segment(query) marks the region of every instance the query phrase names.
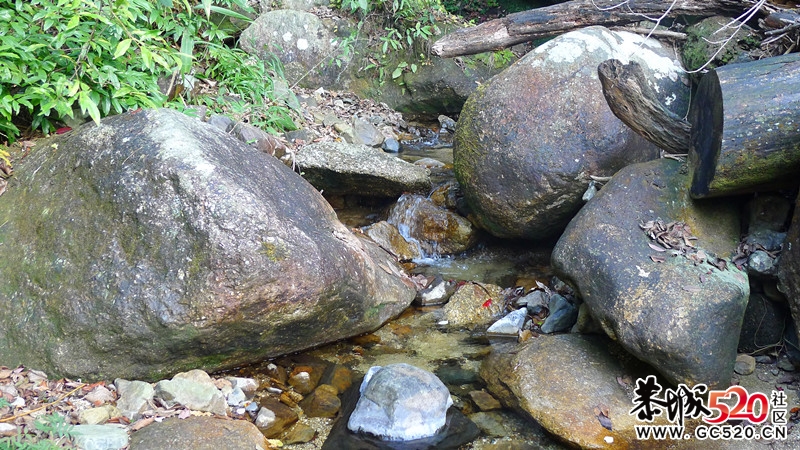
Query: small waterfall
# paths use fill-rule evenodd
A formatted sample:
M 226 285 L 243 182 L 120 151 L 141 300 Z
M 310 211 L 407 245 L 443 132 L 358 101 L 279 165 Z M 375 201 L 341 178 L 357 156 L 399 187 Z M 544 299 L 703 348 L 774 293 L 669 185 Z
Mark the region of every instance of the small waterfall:
M 418 237 L 422 236 L 419 223 L 423 221 L 420 216 L 419 205 L 428 199 L 420 195 L 414 194 L 403 194 L 398 200 L 396 204 L 391 208 L 387 222 L 395 226 L 403 238 L 411 245 L 417 248 L 422 259 L 435 259 L 439 257 L 438 253 L 430 251 L 432 247 L 430 244 L 426 245 Z

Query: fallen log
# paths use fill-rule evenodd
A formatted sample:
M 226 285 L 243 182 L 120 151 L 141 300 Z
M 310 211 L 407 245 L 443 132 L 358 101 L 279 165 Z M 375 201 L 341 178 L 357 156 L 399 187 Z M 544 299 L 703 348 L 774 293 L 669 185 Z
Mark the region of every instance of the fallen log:
M 516 13 L 472 27 L 459 29 L 444 36 L 435 42 L 431 48 L 432 53 L 441 57 L 451 57 L 497 50 L 517 44 L 543 38 L 555 36 L 576 29 L 594 25 L 616 26 L 639 22 L 650 19 L 654 21 L 666 13 L 666 17 L 676 17 L 680 15 L 707 17 L 719 14 L 739 14 L 753 5 L 743 0 L 679 0 L 670 8 L 671 1 L 644 1 L 640 0 L 625 2 L 618 0 L 574 0 L 563 3 Z
M 800 54 L 795 53 L 751 62 L 723 66 L 705 74 L 698 87 L 692 109 L 692 121 L 690 163 L 693 172 L 690 192 L 693 197 L 699 198 L 755 192 L 797 184 L 800 167 Z
M 640 66 L 635 62 L 624 64 L 618 60 L 607 60 L 599 65 L 598 74 L 607 103 L 614 114 L 623 122 L 646 139 L 669 153 L 680 154 L 688 153 L 691 146 L 690 129 L 689 123 L 666 108 L 659 100 L 654 90 L 650 87 Z

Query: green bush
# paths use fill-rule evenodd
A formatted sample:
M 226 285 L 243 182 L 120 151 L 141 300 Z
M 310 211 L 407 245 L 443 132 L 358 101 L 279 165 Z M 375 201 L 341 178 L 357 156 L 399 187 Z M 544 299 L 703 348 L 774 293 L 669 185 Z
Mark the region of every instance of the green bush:
M 52 450 L 65 448 L 62 444 L 70 441 L 73 427 L 67 422 L 65 417 L 57 413 L 52 413 L 38 418 L 34 423 L 34 429 L 29 433 L 17 435 L 0 439 L 0 450 Z
M 97 121 L 103 116 L 137 108 L 164 106 L 169 101 L 158 87 L 158 78 L 185 74 L 231 55 L 241 56 L 236 50 L 224 46 L 223 41 L 230 37 L 232 31 L 226 18 L 250 19 L 234 10 L 249 11 L 246 0 L 201 0 L 199 5 L 192 6 L 188 0 L 0 0 L 0 136 L 12 142 L 20 135 L 20 127 L 28 127 L 48 133 L 55 129 L 55 123 L 78 113 Z M 187 102 L 180 98 L 175 105 Z
M 414 62 L 398 61 L 390 56 L 403 52 L 420 56 L 415 61 L 426 61 L 428 56 L 429 42 L 433 36 L 441 33 L 436 24 L 436 16 L 445 12 L 440 0 L 333 0 L 332 6 L 357 15 L 364 19 L 368 16 L 382 20 L 383 30 L 377 32 L 377 41 L 370 42 L 374 50 L 363 59 L 364 63 L 360 70 L 373 71 L 378 75 L 379 82 L 383 85 L 388 75 L 399 84 L 403 84 L 401 76 L 407 71 L 416 72 L 418 65 Z M 350 41 L 346 40 L 344 47 L 349 50 L 352 46 Z M 363 19 L 358 28 L 360 30 L 364 23 Z

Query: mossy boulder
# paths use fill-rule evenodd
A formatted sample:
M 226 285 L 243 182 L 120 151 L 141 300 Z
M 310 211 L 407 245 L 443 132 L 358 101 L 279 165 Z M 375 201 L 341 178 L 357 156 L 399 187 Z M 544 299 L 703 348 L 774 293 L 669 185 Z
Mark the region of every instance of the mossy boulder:
M 583 204 L 582 197 L 591 176 L 610 176 L 626 165 L 658 157 L 658 149 L 645 141 L 615 117 L 607 105 L 597 73 L 598 65 L 608 59 L 635 60 L 642 66 L 662 102 L 672 108 L 685 111 L 689 93 L 682 70 L 670 51 L 657 42 L 627 32 L 613 32 L 601 27 L 590 27 L 562 35 L 537 48 L 479 88 L 469 97 L 460 116 L 454 139 L 454 165 L 456 176 L 479 225 L 498 237 L 511 238 L 544 239 L 557 236 Z
M 690 200 L 688 192 L 689 176 L 685 165 L 672 160 L 663 159 L 627 167 L 615 175 L 569 224 L 554 249 L 551 263 L 559 276 L 574 285 L 594 318 L 608 335 L 620 343 L 627 351 L 656 368 L 671 382 L 692 385 L 703 383 L 713 389 L 729 387 L 749 291 L 747 272 L 736 268 L 730 259 L 738 244 L 740 232 L 737 204 L 731 202 Z M 676 245 L 667 249 L 651 236 L 668 236 Z M 652 222 L 662 220 L 668 231 L 647 232 Z M 689 228 L 669 226 L 674 222 L 681 222 Z
M 0 351 L 3 365 L 37 367 L 59 377 L 154 379 L 191 368 L 218 370 L 288 353 L 374 330 L 409 305 L 416 294 L 384 251 L 354 235 L 337 220 L 334 212 L 317 190 L 275 158 L 254 150 L 208 124 L 171 110 L 149 110 L 118 115 L 42 142 L 19 165 L 0 203 Z

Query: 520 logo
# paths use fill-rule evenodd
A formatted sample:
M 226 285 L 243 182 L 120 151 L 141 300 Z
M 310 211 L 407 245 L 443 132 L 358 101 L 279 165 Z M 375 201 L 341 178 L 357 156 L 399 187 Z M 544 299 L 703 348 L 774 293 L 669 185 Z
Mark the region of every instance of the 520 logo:
M 691 388 L 682 383 L 675 389 L 669 388 L 664 390 L 653 375 L 636 381 L 634 406 L 629 413 L 636 416 L 639 421 L 653 422 L 654 417 L 665 413 L 665 417 L 673 425 L 636 425 L 635 430 L 637 439 L 671 439 L 675 440 L 696 438 L 700 440 L 735 439 L 786 439 L 788 432 L 787 427 L 788 417 L 786 395 L 783 391 L 772 391 L 771 396 L 758 392 L 750 393 L 742 386 L 732 386 L 723 391 L 717 390 L 708 391 L 706 384 L 699 384 Z M 701 418 L 705 424 L 695 427 L 692 434 L 685 433 L 684 421 L 684 420 Z M 746 425 L 742 421 L 746 421 L 750 425 L 763 425 L 758 428 Z M 709 400 L 703 399 L 707 391 Z M 740 423 L 727 425 L 728 421 Z M 732 405 L 724 401 L 733 400 Z

